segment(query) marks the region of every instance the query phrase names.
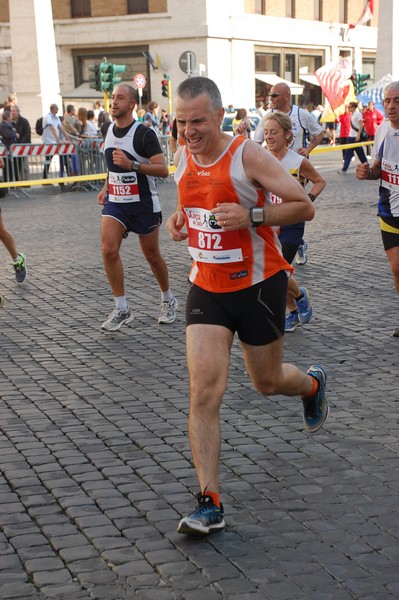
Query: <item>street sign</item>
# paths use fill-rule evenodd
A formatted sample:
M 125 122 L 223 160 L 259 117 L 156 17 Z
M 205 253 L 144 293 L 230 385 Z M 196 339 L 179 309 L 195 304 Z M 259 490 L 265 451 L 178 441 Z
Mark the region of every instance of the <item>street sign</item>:
M 196 56 L 194 52 L 190 51 L 187 51 L 182 53 L 179 59 L 179 65 L 182 71 L 186 73 L 189 76 L 191 76 L 196 66 Z
M 137 89 L 141 89 L 145 87 L 146 85 L 146 79 L 144 75 L 142 74 L 136 74 L 133 79 L 133 82 L 134 84 Z

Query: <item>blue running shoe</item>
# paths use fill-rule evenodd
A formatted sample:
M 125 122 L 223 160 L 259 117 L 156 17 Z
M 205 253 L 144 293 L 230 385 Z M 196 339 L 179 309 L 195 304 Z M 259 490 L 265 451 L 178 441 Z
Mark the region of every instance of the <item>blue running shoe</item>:
M 313 365 L 307 370 L 307 374 L 316 379 L 319 383 L 319 387 L 317 391 L 313 396 L 307 397 L 302 397 L 303 407 L 303 418 L 305 430 L 311 433 L 315 432 L 323 425 L 327 418 L 329 413 L 329 404 L 325 394 L 327 375 L 324 369 L 318 365 Z
M 309 295 L 305 287 L 300 287 L 301 292 L 304 297 L 300 300 L 296 302 L 298 309 L 298 316 L 301 323 L 304 324 L 308 323 L 312 317 L 313 311 L 312 307 L 310 303 Z
M 198 506 L 194 512 L 183 518 L 181 520 L 176 531 L 183 534 L 206 535 L 213 532 L 222 530 L 225 526 L 223 505 L 221 503 L 220 508 L 215 505 L 211 496 L 209 496 L 200 492 L 197 496 L 198 502 Z
M 301 325 L 301 323 L 299 319 L 299 315 L 298 311 L 294 311 L 296 312 L 289 312 L 286 316 L 285 328 L 285 332 L 291 332 L 295 331 L 296 328 Z
M 296 264 L 301 265 L 302 265 L 306 264 L 307 260 L 306 250 L 308 246 L 306 240 L 303 240 L 303 243 L 298 247 L 295 259 Z

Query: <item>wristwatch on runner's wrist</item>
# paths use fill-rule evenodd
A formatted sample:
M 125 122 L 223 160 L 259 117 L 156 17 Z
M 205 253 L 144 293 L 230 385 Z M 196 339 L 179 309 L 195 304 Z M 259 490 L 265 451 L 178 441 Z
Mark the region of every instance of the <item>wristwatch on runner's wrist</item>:
M 132 165 L 131 166 L 132 170 L 138 172 L 140 164 L 138 161 L 132 161 Z
M 263 224 L 265 219 L 264 216 L 264 212 L 262 207 L 251 207 L 250 210 L 250 220 L 253 227 L 258 227 L 258 226 Z

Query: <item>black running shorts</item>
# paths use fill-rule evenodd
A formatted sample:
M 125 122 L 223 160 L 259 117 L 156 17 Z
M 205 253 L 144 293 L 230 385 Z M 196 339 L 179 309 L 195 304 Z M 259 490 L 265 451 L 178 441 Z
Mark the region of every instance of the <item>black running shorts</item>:
M 380 217 L 380 222 L 381 232 L 383 244 L 385 251 L 386 251 L 394 247 L 399 247 L 399 219 L 395 218 L 390 219 L 385 217 L 384 219 Z
M 281 271 L 260 283 L 236 292 L 216 293 L 207 291 L 193 284 L 189 290 L 186 307 L 186 325 L 199 324 L 209 324 L 223 326 L 238 334 L 239 339 L 246 344 L 257 346 L 266 345 L 282 337 L 284 333 L 287 290 L 287 274 Z

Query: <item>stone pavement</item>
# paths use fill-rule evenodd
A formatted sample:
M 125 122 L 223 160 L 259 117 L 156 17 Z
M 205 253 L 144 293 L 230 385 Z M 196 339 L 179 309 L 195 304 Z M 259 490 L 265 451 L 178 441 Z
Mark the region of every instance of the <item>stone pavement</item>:
M 341 165 L 339 152 L 314 157 L 329 184 L 317 203 L 317 216 L 306 227 L 309 263 L 297 269 L 298 280 L 309 288 L 314 306 L 313 322 L 286 336 L 285 358 L 304 369 L 316 361 L 326 365 L 331 414 L 326 426 L 313 437 L 303 432 L 300 400 L 294 398 L 263 398 L 252 390 L 237 343 L 233 345 L 230 379 L 222 410 L 222 497 L 226 512 L 227 530 L 202 540 L 176 534 L 178 518 L 194 507 L 197 485 L 187 440 L 187 376 L 185 364 L 184 308 L 190 259 L 185 245 L 172 242 L 162 228 L 163 247 L 180 307 L 177 321 L 172 325 L 157 325 L 159 292 L 131 234 L 123 246 L 128 298 L 136 316 L 132 324 L 113 334 L 103 334 L 98 327 L 114 306 L 102 267 L 99 237 L 100 212 L 94 192 L 59 193 L 59 187 L 30 190 L 31 198 L 9 196 L 1 200 L 4 221 L 28 259 L 29 274 L 25 285 L 16 286 L 5 248 L 0 246 L 0 290 L 7 298 L 0 312 L 0 599 L 5 600 L 82 599 L 187 600 L 384 600 L 399 598 L 399 402 L 399 341 L 389 334 L 398 321 L 398 299 L 382 246 L 376 216 L 377 182 L 357 182 L 352 172 L 343 178 L 335 172 Z M 159 186 L 166 219 L 176 202 L 174 181 Z

